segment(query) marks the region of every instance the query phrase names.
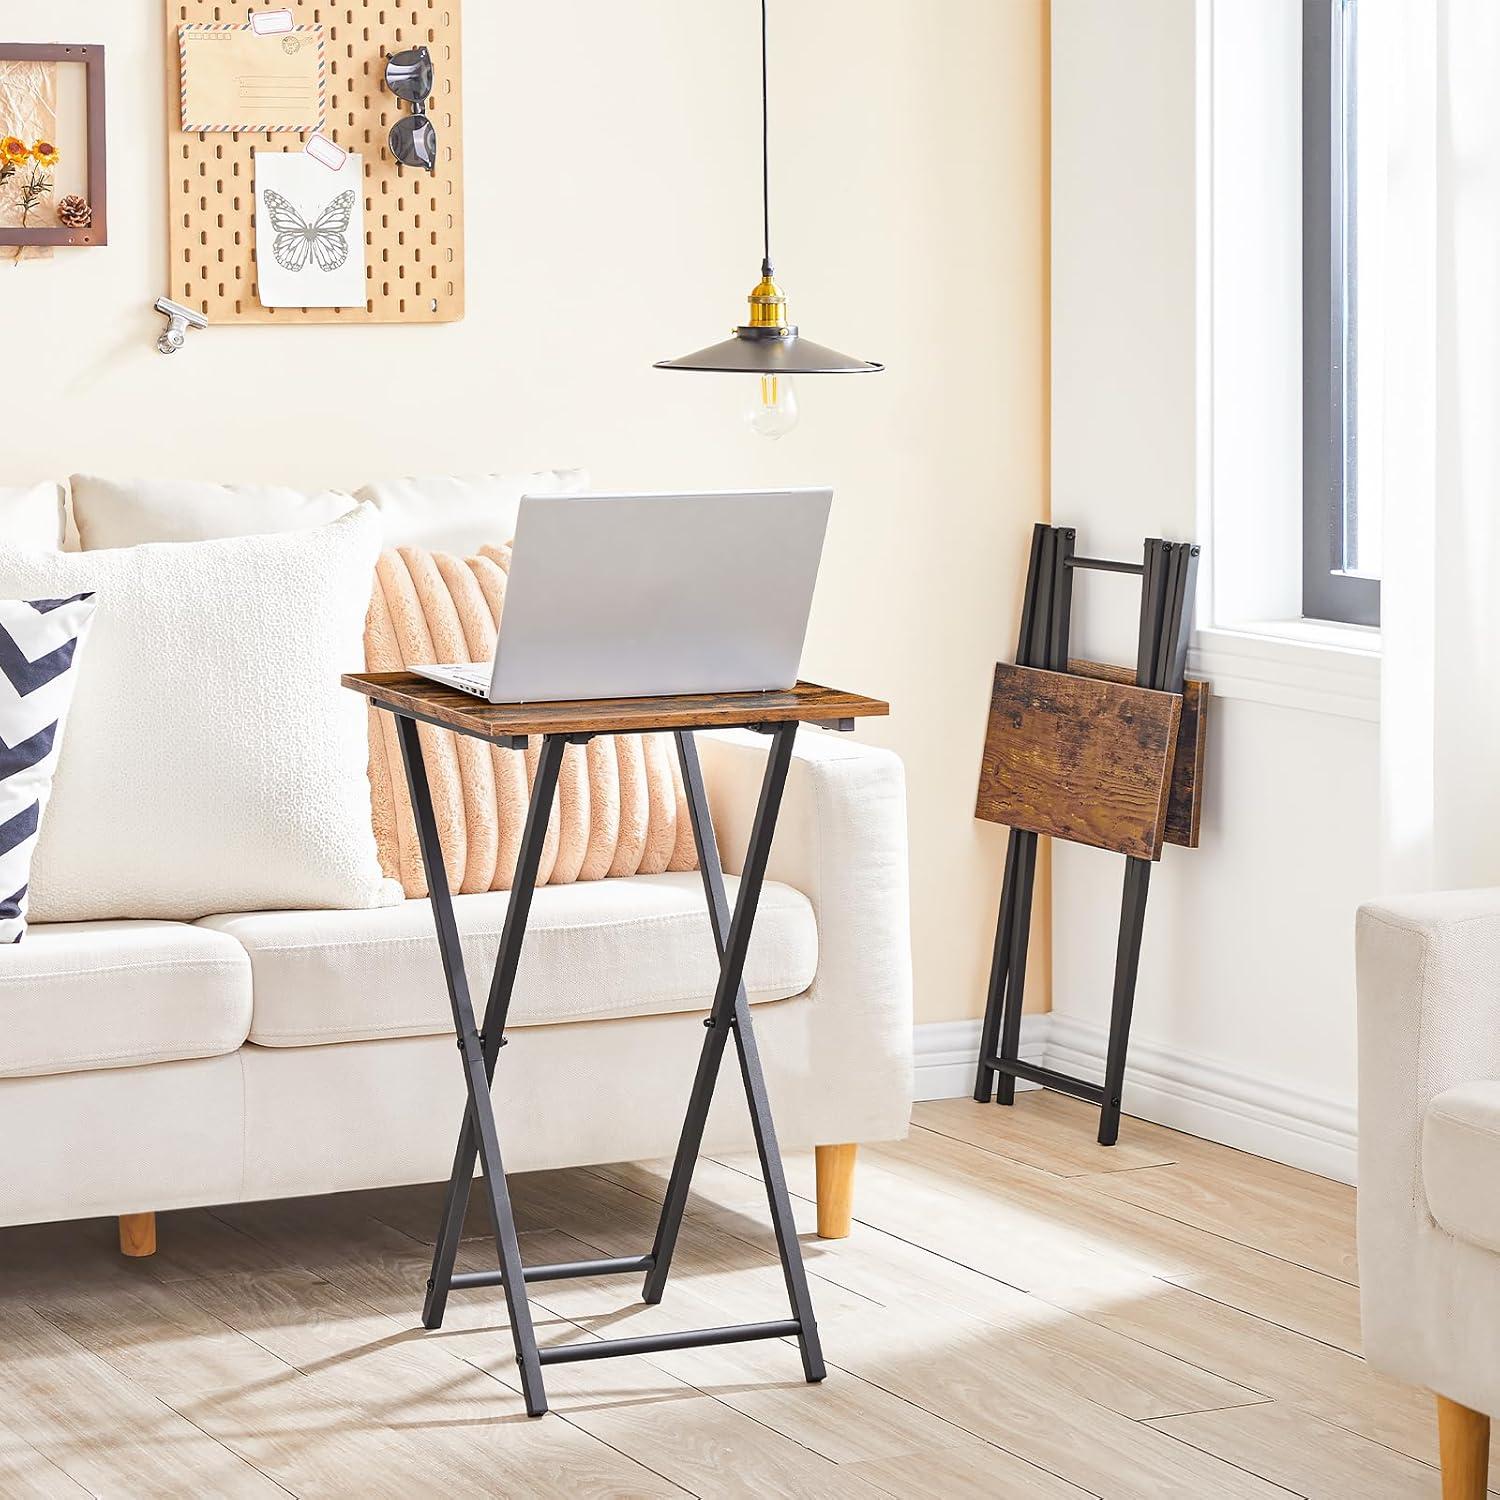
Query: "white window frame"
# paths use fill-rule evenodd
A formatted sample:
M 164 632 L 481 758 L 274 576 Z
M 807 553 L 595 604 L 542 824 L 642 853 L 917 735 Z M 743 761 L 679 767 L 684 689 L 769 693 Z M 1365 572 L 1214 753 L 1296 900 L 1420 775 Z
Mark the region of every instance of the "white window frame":
M 1369 719 L 1378 718 L 1379 634 L 1375 627 L 1307 619 L 1303 610 L 1304 484 L 1302 193 L 1302 0 L 1198 0 L 1195 9 L 1196 101 L 1197 525 L 1206 547 L 1192 665 L 1225 694 Z

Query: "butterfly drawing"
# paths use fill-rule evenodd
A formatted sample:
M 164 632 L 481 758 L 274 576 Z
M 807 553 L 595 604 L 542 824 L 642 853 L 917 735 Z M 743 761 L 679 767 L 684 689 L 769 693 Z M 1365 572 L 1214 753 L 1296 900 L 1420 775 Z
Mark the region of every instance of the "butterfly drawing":
M 263 196 L 275 234 L 272 248 L 276 263 L 288 272 L 301 272 L 312 261 L 323 272 L 332 272 L 343 266 L 349 255 L 348 231 L 355 202 L 355 193 L 352 189 L 340 193 L 309 223 L 284 196 L 267 188 Z

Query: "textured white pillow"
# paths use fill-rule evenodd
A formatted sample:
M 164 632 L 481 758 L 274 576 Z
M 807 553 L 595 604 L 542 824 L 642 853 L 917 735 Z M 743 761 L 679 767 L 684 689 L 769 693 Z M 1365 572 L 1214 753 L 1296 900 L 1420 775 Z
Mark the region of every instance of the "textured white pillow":
M 413 546 L 465 556 L 476 554 L 483 545 L 499 545 L 513 538 L 520 497 L 527 494 L 569 493 L 588 489 L 588 473 L 582 469 L 562 469 L 515 475 L 461 476 L 396 479 L 367 484 L 355 492 L 356 498 L 374 504 L 382 514 L 386 547 Z
M 63 487 L 58 483 L 45 482 L 25 488 L 0 488 L 0 545 L 34 547 L 48 549 L 58 548 L 62 541 Z
M 319 527 L 348 512 L 357 503 L 353 496 L 336 492 L 309 494 L 283 487 L 174 480 L 112 480 L 86 475 L 74 475 L 71 480 L 73 515 L 83 551 L 125 547 L 152 542 L 185 542 L 292 531 Z
M 183 919 L 253 909 L 368 907 L 400 899 L 400 890 L 381 876 L 370 820 L 365 703 L 338 683 L 341 672 L 362 667 L 364 623 L 381 535 L 376 513 L 364 507 L 316 531 L 71 554 L 0 548 L 0 596 L 40 598 L 94 591 L 98 606 L 49 808 L 31 870 L 31 919 L 53 921 L 131 917 Z

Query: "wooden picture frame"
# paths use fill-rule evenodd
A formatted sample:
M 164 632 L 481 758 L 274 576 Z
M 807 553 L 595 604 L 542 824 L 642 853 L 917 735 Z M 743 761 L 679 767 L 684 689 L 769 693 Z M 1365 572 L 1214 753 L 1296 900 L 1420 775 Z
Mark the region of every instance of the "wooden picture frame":
M 81 63 L 85 69 L 86 145 L 88 157 L 87 199 L 92 211 L 92 221 L 88 227 L 75 228 L 60 224 L 32 227 L 0 226 L 0 246 L 102 246 L 108 243 L 105 96 L 105 47 L 91 44 L 0 43 L 0 60 Z

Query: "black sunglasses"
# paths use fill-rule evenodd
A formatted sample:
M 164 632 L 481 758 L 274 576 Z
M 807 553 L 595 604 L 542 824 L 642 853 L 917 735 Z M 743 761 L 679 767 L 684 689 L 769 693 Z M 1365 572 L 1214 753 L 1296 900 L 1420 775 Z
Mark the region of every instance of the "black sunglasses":
M 427 102 L 433 92 L 435 81 L 433 61 L 426 45 L 401 51 L 387 58 L 385 84 L 392 94 L 410 104 L 413 112 L 400 118 L 391 129 L 388 139 L 389 150 L 398 163 L 435 172 L 437 161 L 437 139 L 435 130 L 425 112 Z

